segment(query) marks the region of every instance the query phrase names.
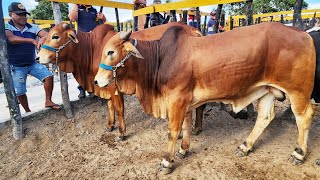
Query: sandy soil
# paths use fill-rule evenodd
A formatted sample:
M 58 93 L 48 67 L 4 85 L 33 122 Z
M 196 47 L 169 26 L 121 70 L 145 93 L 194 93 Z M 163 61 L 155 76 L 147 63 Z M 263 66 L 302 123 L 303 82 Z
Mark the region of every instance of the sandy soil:
M 172 174 L 166 176 L 158 174 L 157 170 L 162 156 L 167 148 L 167 121 L 153 118 L 143 113 L 140 106 L 135 97 L 127 96 L 125 100 L 127 129 L 127 140 L 114 144 L 113 139 L 117 134 L 117 130 L 110 133 L 105 131 L 106 119 L 106 109 L 97 102 L 88 105 L 78 104 L 75 110 L 75 118 L 66 120 L 62 111 L 49 111 L 24 122 L 26 135 L 24 139 L 15 142 L 11 135 L 11 129 L 8 127 L 0 131 L 0 179 L 229 179 L 320 179 L 320 168 L 315 165 L 315 159 L 320 158 L 320 120 L 314 118 L 309 138 L 309 153 L 306 161 L 303 165 L 297 166 L 291 165 L 288 159 L 293 150 L 298 135 L 295 121 L 281 118 L 282 111 L 288 106 L 288 102 L 284 103 L 277 103 L 277 116 L 256 143 L 254 151 L 246 157 L 238 157 L 234 155 L 234 151 L 244 140 L 253 127 L 255 122 L 253 118 L 248 120 L 234 119 L 225 112 L 220 111 L 218 106 L 211 104 L 206 107 L 204 119 L 204 131 L 197 136 L 192 136 L 189 156 L 185 159 L 176 159 L 176 168 Z M 180 145 L 181 139 L 177 144 L 177 149 Z

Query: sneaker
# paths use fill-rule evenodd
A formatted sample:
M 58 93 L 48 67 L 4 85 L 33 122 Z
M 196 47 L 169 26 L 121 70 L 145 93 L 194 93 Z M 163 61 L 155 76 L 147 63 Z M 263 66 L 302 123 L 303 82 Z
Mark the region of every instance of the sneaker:
M 89 97 L 92 98 L 90 97 L 95 97 L 95 94 L 92 92 L 88 92 L 89 95 L 87 96 Z
M 79 99 L 84 98 L 85 98 L 86 95 L 84 90 L 80 90 L 80 92 L 78 96 Z

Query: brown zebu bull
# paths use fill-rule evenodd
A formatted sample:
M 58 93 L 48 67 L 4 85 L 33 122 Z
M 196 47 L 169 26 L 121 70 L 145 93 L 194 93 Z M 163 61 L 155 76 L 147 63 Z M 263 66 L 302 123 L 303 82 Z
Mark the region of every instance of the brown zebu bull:
M 115 123 L 115 109 L 118 115 L 120 136 L 117 140 L 123 139 L 126 128 L 124 118 L 124 114 L 123 95 L 115 95 L 115 87 L 104 88 L 100 88 L 93 83 L 94 77 L 98 70 L 103 46 L 112 36 L 116 33 L 111 25 L 101 25 L 96 27 L 91 33 L 79 32 L 76 35 L 74 30 L 70 28 L 67 23 L 61 23 L 51 29 L 46 40 L 45 44 L 38 55 L 41 63 L 57 63 L 60 69 L 65 72 L 74 73 L 76 79 L 80 86 L 89 92 L 94 92 L 94 94 L 105 99 L 111 99 L 108 103 L 109 118 L 107 127 L 109 131 L 113 130 Z M 155 40 L 160 38 L 164 32 L 164 31 L 173 26 L 181 26 L 187 31 L 188 35 L 195 36 L 201 36 L 201 33 L 195 28 L 179 23 L 168 23 L 170 24 L 163 25 L 132 33 L 132 37 L 143 40 Z M 200 132 L 201 128 L 202 116 L 203 107 L 197 109 L 197 121 L 195 130 Z M 58 53 L 55 52 L 61 47 Z
M 105 87 L 115 81 L 119 90 L 126 94 L 136 94 L 145 112 L 156 117 L 169 118 L 169 145 L 167 154 L 161 163 L 161 169 L 163 173 L 171 173 L 173 166 L 176 141 L 181 130 L 184 134 L 189 134 L 191 123 L 191 110 L 207 102 L 218 101 L 233 105 L 233 111 L 238 112 L 252 102 L 258 99 L 258 114 L 255 126 L 243 144 L 239 145 L 235 154 L 242 156 L 247 155 L 252 149 L 255 142 L 275 116 L 274 104 L 276 99 L 281 100 L 285 98 L 284 93 L 288 95 L 297 124 L 299 133 L 297 145 L 289 160 L 296 165 L 304 161 L 307 151 L 308 132 L 314 112 L 310 100 L 314 82 L 315 66 L 315 51 L 312 39 L 308 34 L 287 27 L 278 23 L 265 23 L 242 28 L 216 35 L 196 38 L 188 36 L 183 29 L 176 27 L 170 28 L 159 41 L 138 41 L 134 47 L 128 39 L 131 33 L 119 34 L 110 39 L 104 48 L 100 67 L 95 79 L 96 83 L 101 87 Z M 179 154 L 185 155 L 189 147 L 189 136 L 184 136 Z M 113 71 L 106 70 L 112 67 Z

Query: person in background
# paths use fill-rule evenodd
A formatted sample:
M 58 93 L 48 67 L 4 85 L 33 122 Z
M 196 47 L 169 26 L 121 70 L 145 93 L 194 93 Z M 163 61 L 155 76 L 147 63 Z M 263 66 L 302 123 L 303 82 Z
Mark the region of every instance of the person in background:
M 99 20 L 101 20 L 102 24 L 106 22 L 106 18 L 104 14 L 99 12 L 97 12 L 97 10 L 90 5 L 75 4 L 69 14 L 69 17 L 71 21 L 76 21 L 78 25 L 78 30 L 84 32 L 89 32 L 93 30 L 98 24 Z M 81 86 L 78 86 L 79 92 L 78 98 L 83 98 L 86 96 L 85 91 Z
M 44 42 L 47 35 L 47 32 L 46 32 L 35 25 L 27 23 L 27 14 L 30 15 L 22 4 L 18 2 L 12 2 L 8 8 L 9 15 L 11 18 L 8 23 L 5 24 L 5 32 L 8 45 L 7 47 L 8 55 L 8 60 L 11 70 L 15 92 L 20 103 L 26 112 L 31 112 L 28 102 L 26 85 L 27 75 L 29 74 L 35 77 L 44 83 L 45 96 L 45 106 L 54 109 L 59 109 L 62 107 L 52 102 L 53 80 L 53 76 L 51 72 L 44 66 L 36 62 L 35 57 L 35 45 L 39 49 Z M 37 37 L 40 37 L 39 41 L 36 41 Z
M 215 33 L 214 30 L 214 26 L 216 18 L 216 12 L 214 9 L 212 12 L 211 10 L 210 17 L 210 18 L 208 22 L 208 31 L 207 35 L 211 35 Z M 224 31 L 224 27 L 219 24 L 219 28 L 218 26 L 219 33 L 220 32 Z
M 195 15 L 188 15 L 188 25 L 193 26 L 193 27 L 198 28 L 198 24 L 197 19 Z M 196 8 L 191 8 L 187 11 L 194 12 L 196 11 Z
M 92 31 L 98 24 L 98 21 L 101 20 L 103 24 L 104 23 L 106 22 L 106 18 L 104 14 L 99 12 L 97 12 L 97 10 L 90 5 L 75 4 L 69 14 L 69 17 L 71 21 L 76 21 L 78 25 L 78 30 L 84 32 L 88 32 Z
M 150 25 L 151 27 L 159 25 L 168 23 L 170 18 L 170 16 L 167 16 L 166 19 L 163 17 L 163 15 L 158 12 L 150 14 Z M 161 0 L 154 0 L 153 5 L 156 4 L 161 4 Z

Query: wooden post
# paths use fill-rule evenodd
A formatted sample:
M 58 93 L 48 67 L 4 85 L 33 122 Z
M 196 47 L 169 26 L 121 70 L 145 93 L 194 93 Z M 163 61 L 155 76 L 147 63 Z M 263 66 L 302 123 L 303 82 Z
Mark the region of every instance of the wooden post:
M 293 26 L 297 27 L 301 29 L 303 29 L 303 24 L 301 15 L 302 5 L 303 0 L 296 0 L 297 2 L 297 3 L 294 7 L 293 22 Z
M 230 30 L 233 30 L 234 26 L 234 20 L 231 16 L 230 20 L 231 18 L 230 23 Z
M 171 13 L 172 18 L 171 22 L 177 22 L 176 13 L 176 11 L 174 10 L 170 10 L 170 15 Z
M 219 4 L 216 11 L 215 21 L 214 28 L 213 29 L 214 33 L 218 33 L 218 32 L 220 21 L 221 12 L 223 4 Z
M 5 92 L 6 95 L 10 113 L 12 126 L 12 131 L 14 139 L 18 140 L 22 138 L 23 137 L 22 126 L 22 120 L 19 106 L 13 85 L 13 81 L 12 79 L 10 67 L 8 63 L 7 47 L 5 31 L 5 25 L 3 16 L 3 12 L 2 5 L 0 7 L 0 61 L 0 67 L 1 73 L 3 77 L 3 80 Z M 2 0 L 0 0 L 1 5 L 2 4 Z
M 120 25 L 120 31 L 123 31 L 123 22 L 121 22 Z
M 316 18 L 315 20 L 316 16 L 316 12 L 315 11 L 314 16 L 310 22 L 309 27 L 311 27 L 311 28 L 315 26 L 316 22 Z
M 119 33 L 120 31 L 120 26 L 119 19 L 118 8 L 115 8 L 115 13 L 116 17 L 117 29 Z
M 205 16 L 203 27 L 202 31 L 202 35 L 206 35 L 206 31 L 207 27 L 206 29 L 207 20 L 207 16 Z
M 146 16 L 146 20 L 144 25 L 144 29 L 147 29 L 149 25 L 150 18 L 150 14 L 147 14 Z
M 135 16 L 133 20 L 133 31 L 138 31 L 138 16 Z M 138 10 L 140 5 L 141 4 L 134 4 L 134 10 Z
M 271 18 L 270 22 L 273 22 L 273 18 L 275 17 L 271 16 L 270 15 L 270 20 Z
M 281 13 L 280 23 L 284 24 L 282 23 L 284 23 L 284 18 L 282 14 Z
M 200 15 L 201 17 L 199 7 L 196 7 L 196 17 L 198 26 L 198 30 L 201 32 L 201 26 L 200 28 L 201 23 L 201 19 Z
M 128 22 L 126 22 L 125 25 L 125 31 L 128 31 Z
M 247 26 L 247 23 L 245 18 L 242 18 L 241 21 L 242 21 L 241 24 L 243 26 Z
M 258 24 L 262 23 L 261 22 L 261 17 L 258 17 Z
M 253 11 L 252 4 L 253 0 L 248 0 L 250 1 L 246 1 L 246 18 L 247 16 L 246 23 L 247 21 L 246 25 L 248 25 L 246 26 L 253 25 Z
M 183 13 L 183 20 L 182 20 L 184 24 L 188 24 L 187 21 L 188 14 L 188 10 L 184 10 Z
M 63 72 L 64 71 L 59 71 L 60 77 L 61 91 L 64 108 L 65 112 L 65 116 L 68 118 L 70 118 L 74 117 L 73 111 L 72 110 L 70 101 L 68 92 L 68 88 L 67 73 Z M 55 21 L 55 24 L 58 24 L 63 21 L 62 20 L 60 8 L 59 4 L 55 2 L 51 2 L 52 7 Z

